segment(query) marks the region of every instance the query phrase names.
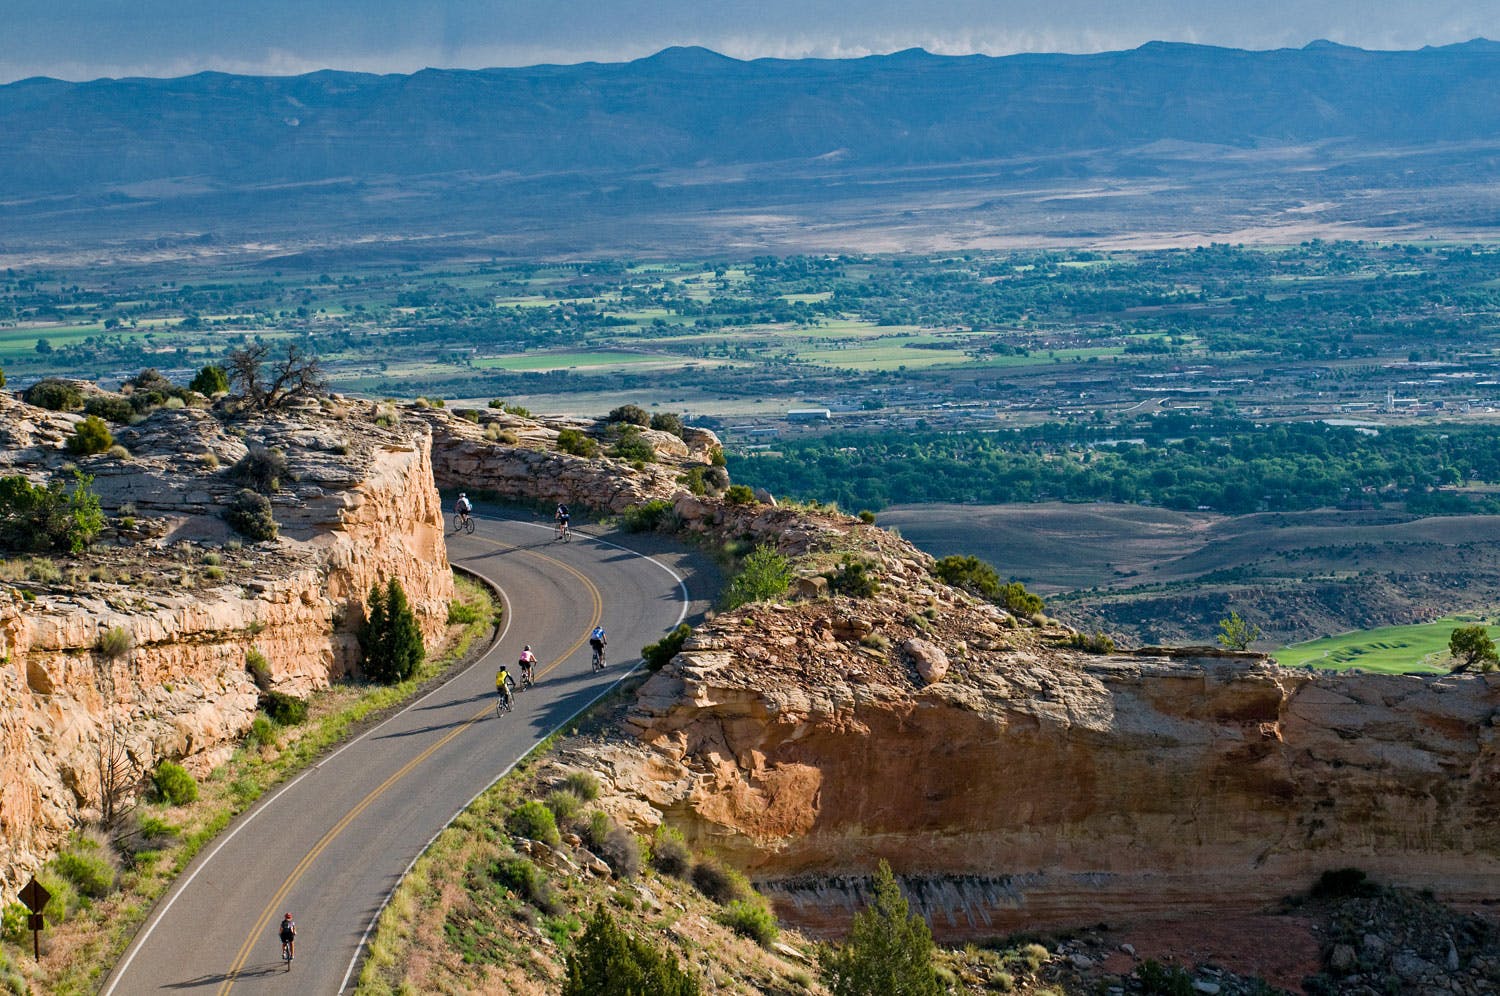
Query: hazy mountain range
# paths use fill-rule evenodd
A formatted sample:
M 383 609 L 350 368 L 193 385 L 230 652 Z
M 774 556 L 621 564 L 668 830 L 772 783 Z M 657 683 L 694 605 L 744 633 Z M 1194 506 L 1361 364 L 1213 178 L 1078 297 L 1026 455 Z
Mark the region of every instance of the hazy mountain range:
M 26 80 L 0 87 L 0 255 L 24 248 L 181 236 L 237 241 L 271 237 L 338 242 L 378 234 L 490 242 L 502 248 L 584 253 L 681 245 L 844 244 L 863 231 L 873 246 L 1115 240 L 1135 233 L 1162 237 L 1292 224 L 1408 232 L 1487 229 L 1495 220 L 1489 190 L 1500 170 L 1500 43 L 1476 42 L 1405 52 L 1372 52 L 1319 42 L 1302 49 L 1255 52 L 1166 43 L 1099 55 L 936 56 L 917 50 L 855 60 L 733 60 L 702 49 L 671 49 L 635 62 L 376 76 L 329 71 L 294 77 L 247 77 L 208 73 L 178 79 Z

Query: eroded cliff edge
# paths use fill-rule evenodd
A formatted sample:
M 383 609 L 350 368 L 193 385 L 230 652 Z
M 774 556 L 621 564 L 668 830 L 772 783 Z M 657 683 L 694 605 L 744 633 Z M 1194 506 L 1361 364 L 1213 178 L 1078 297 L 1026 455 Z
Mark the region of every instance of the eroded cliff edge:
M 842 516 L 681 496 L 676 508 L 686 529 L 779 544 L 807 574 L 853 557 L 866 563 L 881 587 L 872 597 L 848 598 L 804 581 L 801 598 L 724 613 L 694 635 L 677 657 L 642 687 L 627 721 L 630 736 L 592 748 L 587 763 L 604 772 L 615 790 L 614 809 L 642 826 L 663 820 L 683 828 L 697 847 L 721 853 L 748 871 L 789 920 L 816 931 L 840 930 L 865 900 L 861 890 L 876 860 L 889 859 L 942 937 L 983 937 L 1010 930 L 1260 905 L 1305 890 L 1322 870 L 1348 866 L 1467 905 L 1500 896 L 1500 754 L 1496 747 L 1500 676 L 1428 678 L 1290 671 L 1256 655 L 1195 648 L 1095 654 L 1076 647 L 1075 633 L 1043 618 L 1020 618 L 935 580 L 930 558 L 890 535 Z
M 178 759 L 200 773 L 221 759 L 254 718 L 259 693 L 245 661 L 251 647 L 265 655 L 271 687 L 300 696 L 348 672 L 358 661 L 357 627 L 370 586 L 399 578 L 428 637 L 442 629 L 452 594 L 439 498 L 433 483 L 428 426 L 366 403 L 330 398 L 272 416 L 230 417 L 196 407 L 163 408 L 115 435 L 128 452 L 73 458 L 61 447 L 80 417 L 41 409 L 0 392 L 0 473 L 43 483 L 76 469 L 91 476 L 110 520 L 104 537 L 85 555 L 45 557 L 43 569 L 13 558 L 11 580 L 0 584 L 0 885 L 6 894 L 47 856 L 78 821 L 97 815 L 99 743 L 112 724 L 138 769 L 147 772 L 162 758 Z M 252 448 L 280 450 L 288 470 L 270 498 L 280 535 L 273 541 L 243 544 L 223 523 L 221 511 L 239 486 L 229 469 Z M 100 633 L 117 628 L 129 635 L 129 651 L 117 658 L 99 652 Z

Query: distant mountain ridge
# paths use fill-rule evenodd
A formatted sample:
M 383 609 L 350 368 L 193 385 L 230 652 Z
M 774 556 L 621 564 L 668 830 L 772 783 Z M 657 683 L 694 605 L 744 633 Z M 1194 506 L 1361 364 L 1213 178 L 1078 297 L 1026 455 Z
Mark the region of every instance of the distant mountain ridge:
M 1157 42 L 1129 51 L 1086 55 L 940 56 L 917 50 L 850 60 L 736 60 L 704 49 L 672 48 L 634 62 L 380 75 L 327 71 L 292 77 L 254 77 L 209 73 L 174 79 L 108 79 L 79 83 L 37 78 L 0 87 L 0 220 L 58 209 L 59 197 L 81 207 L 118 207 L 170 197 L 235 195 L 239 204 L 216 203 L 217 217 L 256 210 L 246 199 L 285 185 L 393 182 L 418 194 L 437 177 L 588 192 L 594 175 L 817 165 L 821 171 L 900 169 L 1027 157 L 1108 153 L 1170 142 L 1252 150 L 1310 145 L 1342 150 L 1500 142 L 1500 43 L 1478 41 L 1413 51 L 1376 52 L 1317 42 L 1299 50 L 1251 51 Z

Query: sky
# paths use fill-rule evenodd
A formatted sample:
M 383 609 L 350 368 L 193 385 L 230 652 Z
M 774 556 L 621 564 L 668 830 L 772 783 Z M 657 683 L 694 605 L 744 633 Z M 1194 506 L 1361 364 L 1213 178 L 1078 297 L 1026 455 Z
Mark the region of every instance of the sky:
M 919 46 L 940 54 L 1083 53 L 1131 48 L 1156 39 L 1255 49 L 1297 47 L 1320 38 L 1366 48 L 1407 49 L 1484 37 L 1500 40 L 1500 0 L 734 0 L 284 0 L 0 0 L 0 83 L 40 74 L 74 80 L 126 75 L 175 76 L 206 70 L 259 74 L 293 74 L 328 68 L 378 72 L 410 72 L 426 67 L 472 68 L 592 61 L 623 62 L 674 45 L 701 45 L 737 58 L 857 57 Z

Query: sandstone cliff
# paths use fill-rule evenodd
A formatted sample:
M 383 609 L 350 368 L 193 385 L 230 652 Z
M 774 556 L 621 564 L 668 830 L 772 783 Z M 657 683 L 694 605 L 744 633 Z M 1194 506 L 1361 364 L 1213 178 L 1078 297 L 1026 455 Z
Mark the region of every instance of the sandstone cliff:
M 569 428 L 588 434 L 606 453 L 609 445 L 609 428 L 584 419 L 522 417 L 499 410 L 468 413 L 475 421 L 442 409 L 410 407 L 407 414 L 425 419 L 433 431 L 433 469 L 438 486 L 486 491 L 506 499 L 530 502 L 563 502 L 616 514 L 644 501 L 673 498 L 684 491 L 678 479 L 685 468 L 708 465 L 720 442 L 711 432 L 689 428 L 682 436 L 646 429 L 640 434 L 655 450 L 656 460 L 636 470 L 628 461 L 603 455 L 587 458 L 557 450 L 558 433 Z
M 442 510 L 432 482 L 429 429 L 418 420 L 376 425 L 371 405 L 331 399 L 276 417 L 239 419 L 200 409 L 159 409 L 142 422 L 115 432 L 129 453 L 70 459 L 59 447 L 78 417 L 34 408 L 0 392 L 0 474 L 22 473 L 40 483 L 66 472 L 70 462 L 91 476 L 111 521 L 103 540 L 85 555 L 10 559 L 0 590 L 0 893 L 40 862 L 79 818 L 98 808 L 97 759 L 102 732 L 114 725 L 140 771 L 165 758 L 181 759 L 200 773 L 223 755 L 254 718 L 258 692 L 245 664 L 251 647 L 265 654 L 273 687 L 299 696 L 350 670 L 357 663 L 356 629 L 370 585 L 399 577 L 429 637 L 442 628 L 453 589 L 442 536 Z M 227 497 L 238 489 L 228 470 L 251 446 L 279 449 L 290 471 L 271 499 L 281 536 L 267 543 L 241 545 L 219 516 Z M 98 649 L 101 633 L 116 627 L 128 634 L 129 650 L 107 656 Z
M 1426 678 L 1287 671 L 1260 657 L 1205 648 L 1096 654 L 1073 648 L 1071 631 L 1042 619 L 1021 620 L 935 581 L 928 558 L 897 539 L 843 517 L 773 509 L 740 509 L 682 496 L 677 505 L 688 526 L 744 536 L 792 515 L 800 564 L 825 564 L 845 550 L 865 558 L 883 585 L 874 597 L 851 599 L 804 585 L 805 598 L 722 614 L 693 637 L 676 660 L 642 686 L 627 723 L 634 738 L 597 747 L 592 760 L 615 788 L 614 809 L 642 826 L 664 819 L 747 870 L 795 924 L 817 930 L 841 928 L 863 901 L 864 880 L 880 857 L 902 874 L 941 937 L 983 937 L 1014 929 L 1257 905 L 1304 890 L 1323 869 L 1355 865 L 1387 881 L 1425 888 L 1462 903 L 1500 895 L 1500 830 L 1491 818 L 1500 796 L 1495 720 L 1500 714 L 1500 677 Z

